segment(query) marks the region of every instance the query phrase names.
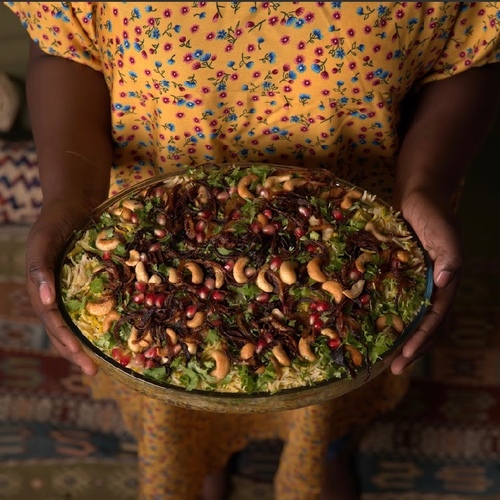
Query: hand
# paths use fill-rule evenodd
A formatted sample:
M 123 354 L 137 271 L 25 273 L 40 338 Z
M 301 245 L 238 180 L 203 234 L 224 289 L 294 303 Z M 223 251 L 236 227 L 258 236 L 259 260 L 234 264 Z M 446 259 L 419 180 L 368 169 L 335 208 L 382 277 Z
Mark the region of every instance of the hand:
M 27 242 L 26 261 L 26 267 L 28 275 L 27 289 L 35 312 L 39 317 L 48 334 L 52 344 L 63 357 L 80 367 L 84 373 L 94 376 L 97 372 L 97 366 L 83 351 L 80 343 L 65 323 L 57 308 L 56 300 L 54 270 L 59 251 L 67 238 L 79 224 L 90 212 L 90 207 L 72 200 L 71 202 L 65 201 L 58 201 L 45 204 L 38 219 L 31 229 Z
M 438 193 L 434 195 L 422 193 L 412 194 L 411 200 L 402 200 L 402 213 L 407 222 L 411 225 L 427 252 L 433 264 L 433 278 L 435 287 L 431 300 L 432 304 L 421 322 L 409 340 L 404 344 L 400 353 L 391 363 L 391 369 L 394 374 L 401 374 L 404 369 L 424 353 L 433 343 L 436 339 L 439 328 L 443 322 L 451 306 L 458 287 L 463 259 L 462 241 L 457 218 L 449 206 L 444 204 Z

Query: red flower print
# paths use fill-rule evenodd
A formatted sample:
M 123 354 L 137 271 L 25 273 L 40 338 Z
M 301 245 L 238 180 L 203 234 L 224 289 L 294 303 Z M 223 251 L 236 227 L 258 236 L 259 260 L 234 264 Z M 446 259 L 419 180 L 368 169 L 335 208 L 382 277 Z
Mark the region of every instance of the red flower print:
M 393 56 L 393 52 L 391 51 L 387 53 L 386 58 L 387 60 L 391 60 Z
M 236 37 L 240 37 L 243 33 L 243 30 L 241 28 L 237 28 L 234 32 L 234 33 Z
M 305 87 L 309 87 L 311 85 L 311 81 L 309 79 L 305 79 L 303 82 L 303 86 Z
M 330 94 L 330 90 L 326 89 L 324 89 L 323 88 L 322 93 L 324 96 L 328 96 Z
M 187 6 L 183 6 L 180 11 L 182 15 L 184 15 L 188 14 L 189 10 L 189 7 Z
M 147 23 L 151 26 L 155 26 L 156 22 L 154 18 L 150 17 L 147 22 L 149 22 Z
M 358 94 L 360 91 L 361 90 L 357 87 L 354 87 L 352 91 L 353 91 L 354 94 Z
M 331 44 L 336 46 L 340 44 L 340 41 L 338 37 L 335 37 L 331 39 Z
M 353 61 L 349 63 L 348 67 L 352 70 L 356 69 L 357 65 L 358 64 L 354 61 Z
M 185 54 L 183 58 L 184 62 L 191 62 L 193 59 L 193 55 L 190 53 L 186 54 Z
M 285 35 L 281 37 L 280 42 L 283 45 L 285 45 L 289 43 L 290 37 L 287 35 Z
M 178 118 L 183 118 L 185 116 L 184 112 L 178 112 L 174 115 Z
M 295 15 L 299 17 L 303 14 L 304 10 L 304 8 L 302 7 L 295 9 Z
M 426 9 L 426 14 L 429 15 L 433 14 L 435 9 L 432 7 Z
M 298 55 L 295 59 L 295 63 L 298 64 L 302 64 L 305 60 L 304 56 L 302 55 Z
M 213 32 L 211 32 L 207 34 L 206 37 L 207 40 L 213 40 L 215 37 L 215 33 Z
M 292 91 L 292 87 L 289 85 L 285 85 L 283 88 L 283 92 L 288 93 Z
M 253 77 L 257 79 L 258 78 L 260 78 L 261 74 L 261 72 L 260 71 L 256 71 L 253 73 Z
M 269 25 L 274 26 L 279 23 L 279 18 L 276 16 L 273 16 L 268 19 Z
M 352 28 L 351 28 L 347 31 L 347 35 L 350 37 L 354 37 L 355 35 L 355 30 Z
M 197 33 L 199 30 L 199 25 L 195 24 L 193 25 L 192 25 L 190 29 L 191 33 Z
M 225 52 L 230 52 L 234 49 L 234 45 L 232 44 L 228 44 L 225 48 Z
M 235 81 L 238 80 L 239 76 L 237 73 L 233 73 L 230 78 Z
M 198 61 L 197 61 L 193 63 L 192 68 L 193 70 L 197 70 L 201 68 L 201 63 Z
M 320 57 L 324 54 L 324 50 L 323 47 L 317 47 L 314 51 L 315 55 L 319 57 Z
M 372 72 L 368 72 L 366 75 L 366 79 L 368 80 L 372 80 L 374 77 L 374 73 Z
M 247 28 L 251 28 L 256 24 L 252 21 L 247 21 L 245 24 L 245 25 Z
M 363 30 L 365 34 L 368 34 L 372 31 L 372 27 L 368 25 L 366 25 Z
M 248 44 L 247 48 L 247 52 L 249 52 L 250 53 L 255 51 L 256 47 L 254 44 Z
M 123 23 L 126 27 L 127 26 L 129 21 L 127 20 L 129 19 L 125 18 L 123 19 Z
M 339 20 L 341 19 L 341 15 L 340 11 L 335 11 L 332 16 L 335 20 Z
M 42 5 L 42 8 L 44 12 L 48 12 L 49 11 L 49 7 L 46 5 Z
M 140 36 L 142 34 L 142 30 L 140 26 L 136 26 L 134 30 L 136 35 Z
M 423 4 L 422 2 L 417 2 L 416 4 L 416 8 L 421 8 Z
M 477 15 L 480 16 L 484 16 L 485 12 L 485 10 L 483 9 L 481 9 L 479 10 Z
M 203 86 L 201 89 L 202 93 L 206 94 L 210 92 L 210 91 L 209 87 Z
M 383 19 L 380 19 L 380 25 L 381 27 L 385 27 L 387 24 L 387 20 L 385 18 L 381 18 Z
M 378 44 L 373 47 L 373 51 L 376 53 L 380 51 L 381 47 L 382 46 Z
M 316 16 L 312 13 L 307 13 L 304 17 L 305 21 L 309 23 L 313 21 L 315 17 Z
M 135 63 L 135 58 L 131 56 L 130 58 L 129 56 L 129 60 L 130 64 L 134 65 Z
M 163 47 L 164 51 L 168 51 L 172 50 L 172 44 L 167 42 L 168 43 L 165 43 Z

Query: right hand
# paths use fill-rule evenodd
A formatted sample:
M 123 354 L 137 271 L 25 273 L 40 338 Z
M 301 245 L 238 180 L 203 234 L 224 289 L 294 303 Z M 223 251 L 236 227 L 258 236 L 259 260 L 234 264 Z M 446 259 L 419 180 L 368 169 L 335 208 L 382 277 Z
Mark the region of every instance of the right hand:
M 72 200 L 60 200 L 44 203 L 40 216 L 33 226 L 28 237 L 26 253 L 27 287 L 33 308 L 44 326 L 52 344 L 60 355 L 79 367 L 86 374 L 94 376 L 97 372 L 97 365 L 84 352 L 80 343 L 65 323 L 57 307 L 54 271 L 58 255 L 65 241 L 86 217 L 90 213 L 91 207 L 83 203 Z

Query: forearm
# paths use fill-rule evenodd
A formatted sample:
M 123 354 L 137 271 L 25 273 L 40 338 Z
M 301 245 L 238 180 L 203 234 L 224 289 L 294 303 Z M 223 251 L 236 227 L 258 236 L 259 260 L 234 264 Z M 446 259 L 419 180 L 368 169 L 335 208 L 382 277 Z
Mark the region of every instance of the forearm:
M 61 58 L 44 54 L 36 45 L 32 43 L 27 83 L 27 95 L 31 121 L 36 147 L 44 200 L 68 199 L 73 198 L 83 200 L 92 207 L 104 200 L 108 196 L 111 159 L 110 112 L 109 93 L 102 74 L 81 64 Z
M 428 84 L 421 91 L 411 124 L 403 140 L 398 162 L 396 181 L 396 203 L 398 207 L 414 193 L 435 193 L 447 204 L 488 134 L 496 116 L 500 100 L 500 64 L 492 64 L 485 67 L 470 70 L 445 80 Z

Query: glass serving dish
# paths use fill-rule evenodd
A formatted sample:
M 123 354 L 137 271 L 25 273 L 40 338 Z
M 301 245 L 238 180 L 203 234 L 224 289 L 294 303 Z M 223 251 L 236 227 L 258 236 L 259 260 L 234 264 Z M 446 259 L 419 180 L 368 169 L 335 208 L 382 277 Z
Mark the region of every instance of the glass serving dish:
M 103 214 L 117 206 L 124 200 L 153 187 L 164 185 L 169 186 L 175 184 L 177 179 L 186 175 L 190 169 L 180 169 L 175 172 L 154 177 L 125 190 L 116 196 L 109 199 L 92 212 L 83 224 L 68 240 L 60 253 L 56 269 L 56 278 L 58 306 L 64 320 L 82 344 L 84 350 L 96 363 L 105 372 L 115 379 L 147 396 L 161 400 L 166 403 L 192 409 L 217 412 L 252 413 L 288 410 L 324 402 L 338 397 L 361 386 L 387 369 L 406 341 L 413 333 L 425 314 L 432 295 L 433 287 L 432 266 L 423 248 L 411 228 L 407 228 L 422 251 L 426 265 L 425 290 L 421 298 L 423 304 L 416 314 L 396 339 L 390 348 L 376 362 L 362 365 L 356 369 L 355 376 L 348 376 L 323 381 L 309 385 L 279 390 L 273 393 L 265 392 L 244 393 L 224 392 L 213 390 L 186 389 L 175 385 L 157 381 L 132 368 L 124 365 L 102 350 L 83 333 L 73 320 L 63 299 L 62 269 L 68 261 L 68 255 L 74 248 L 84 231 L 95 226 Z M 363 189 L 343 180 L 335 178 L 335 185 L 348 190 L 355 190 L 366 193 Z M 266 168 L 273 169 L 274 173 L 290 172 L 291 167 L 269 164 Z M 370 198 L 389 209 L 389 205 L 376 197 Z M 241 168 L 250 168 L 252 164 L 235 164 Z M 292 168 L 295 172 L 300 173 L 308 169 Z M 219 168 L 229 168 L 235 165 L 219 165 Z

